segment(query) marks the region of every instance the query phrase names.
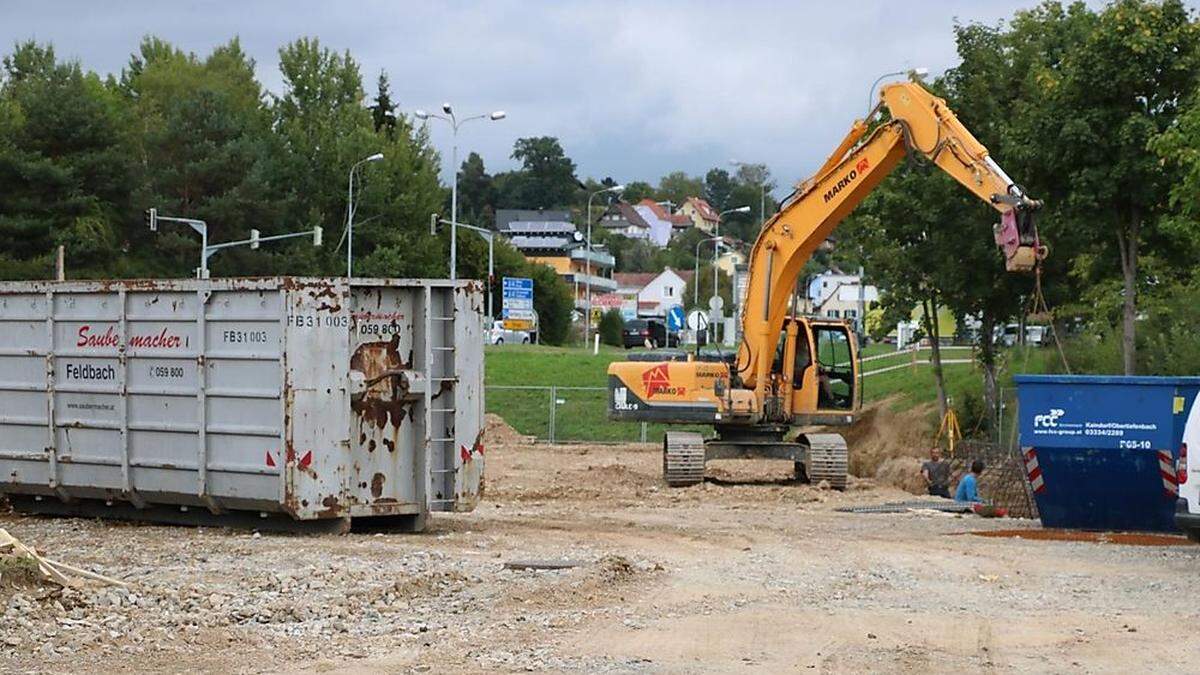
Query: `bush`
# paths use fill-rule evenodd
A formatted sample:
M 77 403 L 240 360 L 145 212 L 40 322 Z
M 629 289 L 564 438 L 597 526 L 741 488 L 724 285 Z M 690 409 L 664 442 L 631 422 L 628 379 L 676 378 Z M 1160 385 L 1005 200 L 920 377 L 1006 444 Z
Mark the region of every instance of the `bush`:
M 623 317 L 619 309 L 614 308 L 607 311 L 601 315 L 598 329 L 600 337 L 602 343 L 613 346 L 622 346 L 623 342 L 623 336 L 624 322 Z

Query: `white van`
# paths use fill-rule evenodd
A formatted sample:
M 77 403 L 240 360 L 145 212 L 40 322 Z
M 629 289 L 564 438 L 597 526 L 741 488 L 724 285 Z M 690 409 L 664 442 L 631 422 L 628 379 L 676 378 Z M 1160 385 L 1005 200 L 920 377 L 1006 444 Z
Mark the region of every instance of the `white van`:
M 1176 524 L 1192 541 L 1200 542 L 1200 395 L 1192 404 L 1185 426 L 1180 449 L 1180 454 L 1176 464 L 1179 493 L 1175 516 Z M 1189 456 L 1189 448 L 1193 451 Z

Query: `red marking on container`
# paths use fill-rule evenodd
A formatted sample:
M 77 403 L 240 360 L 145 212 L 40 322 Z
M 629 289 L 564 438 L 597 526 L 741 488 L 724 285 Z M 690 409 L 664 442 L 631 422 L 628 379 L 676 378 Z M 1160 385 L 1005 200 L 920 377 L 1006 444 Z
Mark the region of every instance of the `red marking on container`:
M 1045 483 L 1037 458 L 1035 449 L 1031 447 L 1024 450 L 1024 461 L 1027 477 L 1031 487 L 1035 494 L 1042 494 L 1045 490 Z
M 266 465 L 269 467 L 275 467 L 276 465 L 275 461 L 270 451 L 266 451 Z
M 1162 480 L 1164 497 L 1173 498 L 1178 498 L 1178 487 L 1177 476 L 1174 465 L 1174 459 L 1171 453 L 1166 450 L 1158 450 L 1157 452 L 1160 470 L 1160 475 Z
M 312 451 L 310 450 L 302 456 L 298 463 L 301 468 L 307 468 L 311 464 L 312 460 Z

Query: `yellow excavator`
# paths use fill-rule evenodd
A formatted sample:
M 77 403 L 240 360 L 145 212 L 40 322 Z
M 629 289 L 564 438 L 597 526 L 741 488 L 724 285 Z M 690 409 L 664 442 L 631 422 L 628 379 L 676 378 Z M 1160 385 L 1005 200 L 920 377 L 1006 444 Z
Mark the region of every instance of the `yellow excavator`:
M 761 231 L 751 250 L 742 319 L 742 339 L 735 358 L 706 358 L 688 354 L 685 361 L 651 353 L 651 360 L 615 362 L 608 369 L 608 412 L 610 420 L 713 425 L 717 434 L 711 438 L 687 431 L 667 431 L 663 444 L 663 476 L 670 486 L 687 486 L 703 481 L 705 461 L 714 459 L 763 458 L 793 460 L 798 479 L 845 488 L 849 453 L 842 435 L 826 433 L 793 434 L 795 427 L 850 425 L 861 406 L 856 339 L 848 323 L 834 319 L 802 316 L 792 313 L 798 278 L 806 262 L 833 230 L 910 152 L 928 159 L 1001 214 L 992 234 L 1003 254 L 1008 272 L 1031 271 L 1045 255 L 1032 215 L 1041 206 L 1012 181 L 943 101 L 916 82 L 896 82 L 881 87 L 879 101 L 866 118 L 858 121 L 812 178 L 799 184 Z M 888 116 L 872 129 L 871 120 L 886 109 Z

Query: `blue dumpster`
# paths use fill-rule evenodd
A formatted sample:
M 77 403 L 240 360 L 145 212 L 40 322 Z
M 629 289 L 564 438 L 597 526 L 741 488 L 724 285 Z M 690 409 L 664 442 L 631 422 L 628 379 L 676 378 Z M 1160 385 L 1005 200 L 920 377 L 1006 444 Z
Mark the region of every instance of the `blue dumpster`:
M 1174 468 L 1188 411 L 1200 388 L 1200 377 L 1077 376 L 1063 375 L 1015 375 L 1018 396 L 1020 445 L 1024 456 L 1026 472 L 1044 527 L 1080 529 L 1177 532 L 1173 515 L 1178 492 Z

